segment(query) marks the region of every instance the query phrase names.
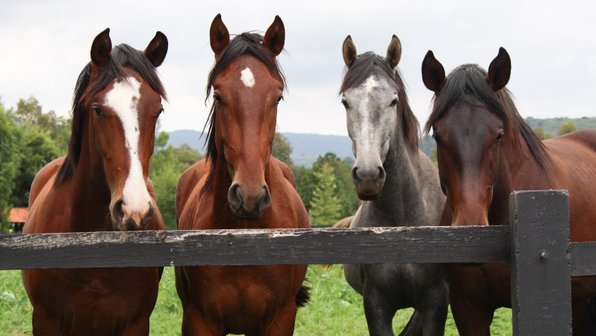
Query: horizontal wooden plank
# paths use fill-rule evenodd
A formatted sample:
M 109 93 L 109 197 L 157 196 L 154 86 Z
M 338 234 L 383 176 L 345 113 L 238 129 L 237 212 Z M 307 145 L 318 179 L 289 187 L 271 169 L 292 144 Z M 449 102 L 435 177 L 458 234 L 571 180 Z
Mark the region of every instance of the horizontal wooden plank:
M 571 256 L 571 276 L 589 276 L 596 275 L 596 242 L 583 242 L 581 243 L 571 243 L 569 248 L 569 252 Z
M 101 267 L 199 265 L 230 264 L 234 265 L 267 264 L 287 264 L 421 262 L 445 263 L 450 262 L 480 262 L 509 260 L 510 250 L 510 228 L 506 226 L 485 227 L 447 227 L 335 229 L 214 230 L 194 231 L 87 232 L 81 233 L 0 235 L 0 269 L 61 268 L 90 268 Z

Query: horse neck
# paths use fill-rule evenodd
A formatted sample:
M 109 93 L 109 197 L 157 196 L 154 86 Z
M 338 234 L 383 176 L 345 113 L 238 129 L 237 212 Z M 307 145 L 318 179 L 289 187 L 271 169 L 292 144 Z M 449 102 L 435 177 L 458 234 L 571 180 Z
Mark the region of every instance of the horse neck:
M 104 172 L 99 162 L 95 162 L 94 156 L 91 152 L 89 142 L 84 133 L 79 161 L 74 171 L 71 182 L 72 184 L 72 193 L 71 202 L 73 218 L 71 225 L 75 226 L 76 231 L 84 231 L 105 230 L 111 228 L 109 209 L 111 196 Z
M 517 129 L 508 131 L 503 141 L 503 146 L 500 153 L 498 173 L 495 182 L 493 193 L 493 200 L 489 209 L 489 222 L 491 225 L 500 224 L 509 224 L 509 196 L 514 190 L 534 189 L 539 186 L 533 181 L 541 180 L 546 182 L 547 176 L 543 175 L 544 172 L 534 158 L 526 142 Z M 534 173 L 528 175 L 529 170 Z M 522 178 L 517 176 L 528 176 Z
M 424 211 L 424 204 L 421 193 L 419 190 L 420 185 L 416 167 L 419 166 L 418 158 L 412 155 L 408 147 L 404 138 L 400 136 L 401 133 L 399 129 L 393 138 L 385 160 L 383 164 L 386 175 L 386 180 L 378 200 L 373 202 L 375 208 L 381 211 L 388 213 L 391 218 L 402 221 L 402 225 L 406 225 L 413 220 L 417 220 L 421 211 Z

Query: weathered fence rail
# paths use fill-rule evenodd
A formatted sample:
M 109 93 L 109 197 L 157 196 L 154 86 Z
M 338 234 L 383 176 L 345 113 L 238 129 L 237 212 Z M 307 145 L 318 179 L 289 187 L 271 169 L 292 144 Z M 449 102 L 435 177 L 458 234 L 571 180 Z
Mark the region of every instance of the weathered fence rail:
M 510 262 L 512 266 L 513 331 L 515 335 L 571 335 L 571 276 L 596 275 L 596 242 L 569 243 L 569 221 L 567 192 L 561 191 L 524 191 L 513 193 L 510 202 L 511 226 L 477 227 L 444 227 L 341 229 L 311 229 L 168 231 L 112 232 L 0 235 L 0 269 L 121 267 L 223 264 L 293 264 L 414 262 L 453 263 Z

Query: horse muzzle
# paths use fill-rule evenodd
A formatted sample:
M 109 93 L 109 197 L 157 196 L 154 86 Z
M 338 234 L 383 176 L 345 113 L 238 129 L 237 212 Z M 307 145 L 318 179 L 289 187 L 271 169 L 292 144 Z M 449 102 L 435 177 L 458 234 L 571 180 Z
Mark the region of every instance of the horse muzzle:
M 154 214 L 154 208 L 150 201 L 144 209 L 133 209 L 129 206 L 121 199 L 114 203 L 110 210 L 111 214 L 113 229 L 121 231 L 138 230 L 142 230 L 146 229 L 148 225 L 153 218 Z
M 271 206 L 271 197 L 269 189 L 266 184 L 254 192 L 250 193 L 238 183 L 233 183 L 231 187 L 229 188 L 227 197 L 231 210 L 238 218 L 245 219 L 258 219 L 263 215 L 264 211 Z
M 361 169 L 356 166 L 352 168 L 352 177 L 359 199 L 368 201 L 377 199 L 382 191 L 385 180 L 385 171 L 383 167 L 379 166 L 374 169 Z

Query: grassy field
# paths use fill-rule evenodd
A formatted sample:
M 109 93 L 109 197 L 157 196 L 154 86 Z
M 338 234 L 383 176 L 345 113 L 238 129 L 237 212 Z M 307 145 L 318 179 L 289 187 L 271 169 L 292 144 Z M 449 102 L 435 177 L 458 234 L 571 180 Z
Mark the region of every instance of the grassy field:
M 309 267 L 308 276 L 309 280 L 308 284 L 311 288 L 311 302 L 305 307 L 300 309 L 297 318 L 295 335 L 300 336 L 335 335 L 339 336 L 352 335 L 367 335 L 366 322 L 363 313 L 361 297 L 350 288 L 345 281 L 340 266 L 335 266 L 329 270 L 323 270 L 317 265 Z M 0 271 L 0 334 L 8 336 L 31 335 L 31 308 L 23 288 L 19 271 Z M 181 308 L 175 289 L 173 269 L 168 267 L 165 271 L 160 284 L 160 290 L 157 304 L 151 318 L 151 336 L 180 336 Z M 491 327 L 491 335 L 511 335 L 511 313 L 509 309 L 499 309 Z M 395 316 L 394 323 L 396 334 L 404 326 L 412 311 L 401 311 Z M 449 315 L 445 335 L 450 336 L 458 335 L 453 320 Z

